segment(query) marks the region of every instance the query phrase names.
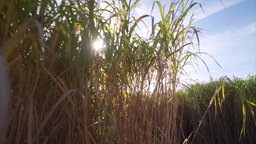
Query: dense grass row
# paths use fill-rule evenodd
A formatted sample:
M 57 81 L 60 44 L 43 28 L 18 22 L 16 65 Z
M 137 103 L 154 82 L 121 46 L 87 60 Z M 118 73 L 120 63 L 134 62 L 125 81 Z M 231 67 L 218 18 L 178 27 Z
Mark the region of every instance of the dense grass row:
M 208 83 L 191 85 L 185 90 L 177 93 L 179 104 L 180 117 L 182 134 L 183 140 L 187 138 L 189 142 L 198 143 L 205 143 L 248 144 L 252 144 L 256 142 L 255 134 L 256 132 L 256 119 L 255 115 L 256 111 L 256 88 L 256 76 L 249 76 L 248 79 L 244 80 L 237 78 L 230 80 L 229 78 L 225 77 L 217 81 L 213 81 Z
M 102 5 L 94 0 L 64 0 L 59 4 L 53 0 L 0 0 L 0 7 L 0 84 L 6 86 L 0 94 L 1 104 L 1 118 L 0 143 L 14 144 L 25 143 L 29 144 L 36 143 L 52 143 L 56 144 L 81 143 L 177 143 L 182 141 L 197 127 L 187 128 L 183 137 L 180 132 L 182 128 L 179 123 L 186 119 L 185 110 L 193 112 L 194 99 L 188 98 L 191 102 L 190 106 L 184 105 L 182 116 L 180 113 L 182 102 L 177 102 L 176 91 L 178 80 L 186 65 L 192 63 L 196 59 L 200 59 L 198 49 L 194 48 L 199 40 L 198 34 L 199 30 L 193 26 L 193 18 L 188 15 L 189 11 L 198 4 L 190 0 L 183 0 L 173 3 L 165 9 L 160 2 L 155 2 L 152 9 L 157 9 L 160 13 L 160 21 L 155 22 L 154 17 L 150 15 L 136 16 L 132 15 L 138 1 L 115 0 L 106 2 Z M 105 48 L 100 51 L 95 51 L 92 47 L 92 43 L 99 38 L 103 39 Z M 150 39 L 137 34 L 138 26 L 148 28 L 151 35 Z M 242 105 L 236 109 L 244 111 L 246 100 L 242 99 Z M 199 141 L 199 132 L 203 130 L 201 126 L 195 137 L 195 141 Z M 9 81 L 6 76 L 4 69 L 8 69 Z M 190 121 L 194 123 L 201 118 L 199 114 L 196 120 Z M 11 103 L 6 108 L 9 98 Z M 150 26 L 146 21 L 151 21 Z M 184 101 L 188 95 L 184 95 Z M 251 120 L 247 118 L 246 123 Z M 9 107 L 9 111 L 4 110 Z

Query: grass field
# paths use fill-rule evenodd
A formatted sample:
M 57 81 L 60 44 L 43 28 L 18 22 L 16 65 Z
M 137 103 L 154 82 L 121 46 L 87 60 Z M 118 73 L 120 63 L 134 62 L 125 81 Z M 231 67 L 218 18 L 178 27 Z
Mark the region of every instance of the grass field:
M 94 0 L 65 0 L 60 3 L 54 0 L 0 0 L 0 7 L 0 110 L 0 143 L 15 144 L 49 143 L 58 144 L 81 143 L 85 144 L 106 143 L 183 143 L 220 143 L 253 143 L 256 139 L 251 135 L 255 133 L 255 77 L 253 76 L 246 80 L 224 78 L 219 81 L 203 84 L 192 85 L 185 91 L 176 91 L 180 76 L 184 73 L 184 66 L 192 64 L 202 64 L 207 67 L 200 54 L 208 54 L 199 51 L 199 29 L 193 26 L 194 17 L 188 14 L 192 8 L 200 5 L 190 0 L 182 0 L 172 4 L 167 9 L 158 1 L 152 4 L 152 9 L 159 9 L 161 20 L 156 22 L 150 14 L 136 17 L 131 14 L 139 0 L 131 1 L 122 0 L 105 2 L 103 5 Z M 141 26 L 146 27 L 151 34 L 151 38 L 146 38 L 136 33 Z M 103 42 L 104 48 L 98 51 L 93 48 L 93 43 L 100 38 Z M 145 22 L 150 20 L 150 24 Z
M 197 84 L 189 86 L 186 90 L 177 92 L 177 94 L 179 105 L 180 120 L 181 118 L 182 141 L 186 138 L 190 138 L 190 142 L 199 143 L 227 143 L 225 144 L 234 143 L 238 144 L 242 143 L 246 144 L 248 143 L 253 144 L 256 140 L 254 136 L 256 129 L 255 113 L 256 111 L 255 103 L 256 101 L 256 92 L 255 88 L 256 84 L 256 76 L 250 76 L 245 80 L 243 80 L 238 78 L 230 79 L 226 77 L 220 79 L 220 80 L 207 83 L 203 84 Z

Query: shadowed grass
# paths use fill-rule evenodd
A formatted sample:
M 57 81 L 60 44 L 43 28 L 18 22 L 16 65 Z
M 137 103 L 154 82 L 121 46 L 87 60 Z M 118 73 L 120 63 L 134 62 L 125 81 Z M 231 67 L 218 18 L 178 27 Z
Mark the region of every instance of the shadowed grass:
M 233 143 L 237 144 L 244 143 L 254 143 L 255 141 L 253 134 L 256 130 L 255 115 L 255 90 L 251 87 L 255 87 L 255 76 L 249 76 L 248 79 L 244 80 L 237 78 L 230 80 L 229 78 L 225 77 L 217 81 L 210 82 L 205 84 L 200 84 L 190 85 L 187 90 L 178 92 L 179 110 L 182 113 L 181 118 L 182 125 L 181 129 L 184 131 L 181 134 L 185 141 L 191 143 Z
M 5 143 L 7 127 L 8 123 L 8 119 L 9 113 L 8 115 L 9 109 L 8 111 L 9 103 L 9 83 L 7 71 L 6 64 L 1 55 L 0 56 L 0 69 L 1 67 L 0 74 L 0 143 Z

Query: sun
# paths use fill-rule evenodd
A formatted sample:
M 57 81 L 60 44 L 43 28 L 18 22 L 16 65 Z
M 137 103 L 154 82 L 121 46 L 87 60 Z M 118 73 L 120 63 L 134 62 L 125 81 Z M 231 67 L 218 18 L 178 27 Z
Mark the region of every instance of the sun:
M 100 51 L 103 47 L 104 49 L 104 41 L 100 38 L 96 39 L 92 44 L 93 48 L 95 51 Z

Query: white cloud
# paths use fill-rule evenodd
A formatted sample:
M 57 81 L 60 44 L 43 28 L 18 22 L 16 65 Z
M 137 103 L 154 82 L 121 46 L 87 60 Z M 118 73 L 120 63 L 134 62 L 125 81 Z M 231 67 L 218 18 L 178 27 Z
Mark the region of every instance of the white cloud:
M 223 69 L 219 68 L 217 64 L 209 57 L 203 55 L 203 58 L 207 64 L 210 70 L 210 74 L 215 79 L 220 77 L 226 75 L 230 77 L 235 76 L 245 78 L 250 74 L 255 75 L 256 73 L 256 40 L 256 22 L 254 22 L 242 27 L 235 29 L 227 30 L 223 32 L 216 34 L 205 34 L 200 37 L 201 45 L 201 50 L 208 53 L 214 57 L 222 67 Z M 186 68 L 191 77 L 200 81 L 209 81 L 209 75 L 206 69 L 200 63 L 200 68 L 196 68 L 196 72 L 193 68 Z
M 203 2 L 204 0 L 200 3 L 202 3 L 202 7 L 204 11 L 204 13 L 201 8 L 196 10 L 195 10 L 194 14 L 195 12 L 195 19 L 196 17 L 195 21 L 198 21 L 207 17 L 213 14 L 218 12 L 235 5 L 243 2 L 247 0 L 215 0 L 210 2 L 208 1 L 204 3 Z
M 139 1 L 135 7 L 135 10 L 138 15 L 141 16 L 147 14 L 148 14 L 146 10 L 148 9 L 146 5 L 144 3 L 140 2 Z
M 256 22 L 255 22 L 253 23 L 252 23 L 237 30 L 235 30 L 235 34 L 236 33 L 243 35 L 256 34 Z
M 237 29 L 226 30 L 226 31 L 217 34 L 207 35 L 201 35 L 201 42 L 202 48 L 208 51 L 216 53 L 220 53 L 226 52 L 227 49 L 229 51 L 228 47 L 235 47 L 239 43 L 239 45 L 249 45 L 249 43 L 250 43 L 256 47 L 256 43 L 254 39 L 256 35 L 256 22 L 255 22 L 239 28 Z

